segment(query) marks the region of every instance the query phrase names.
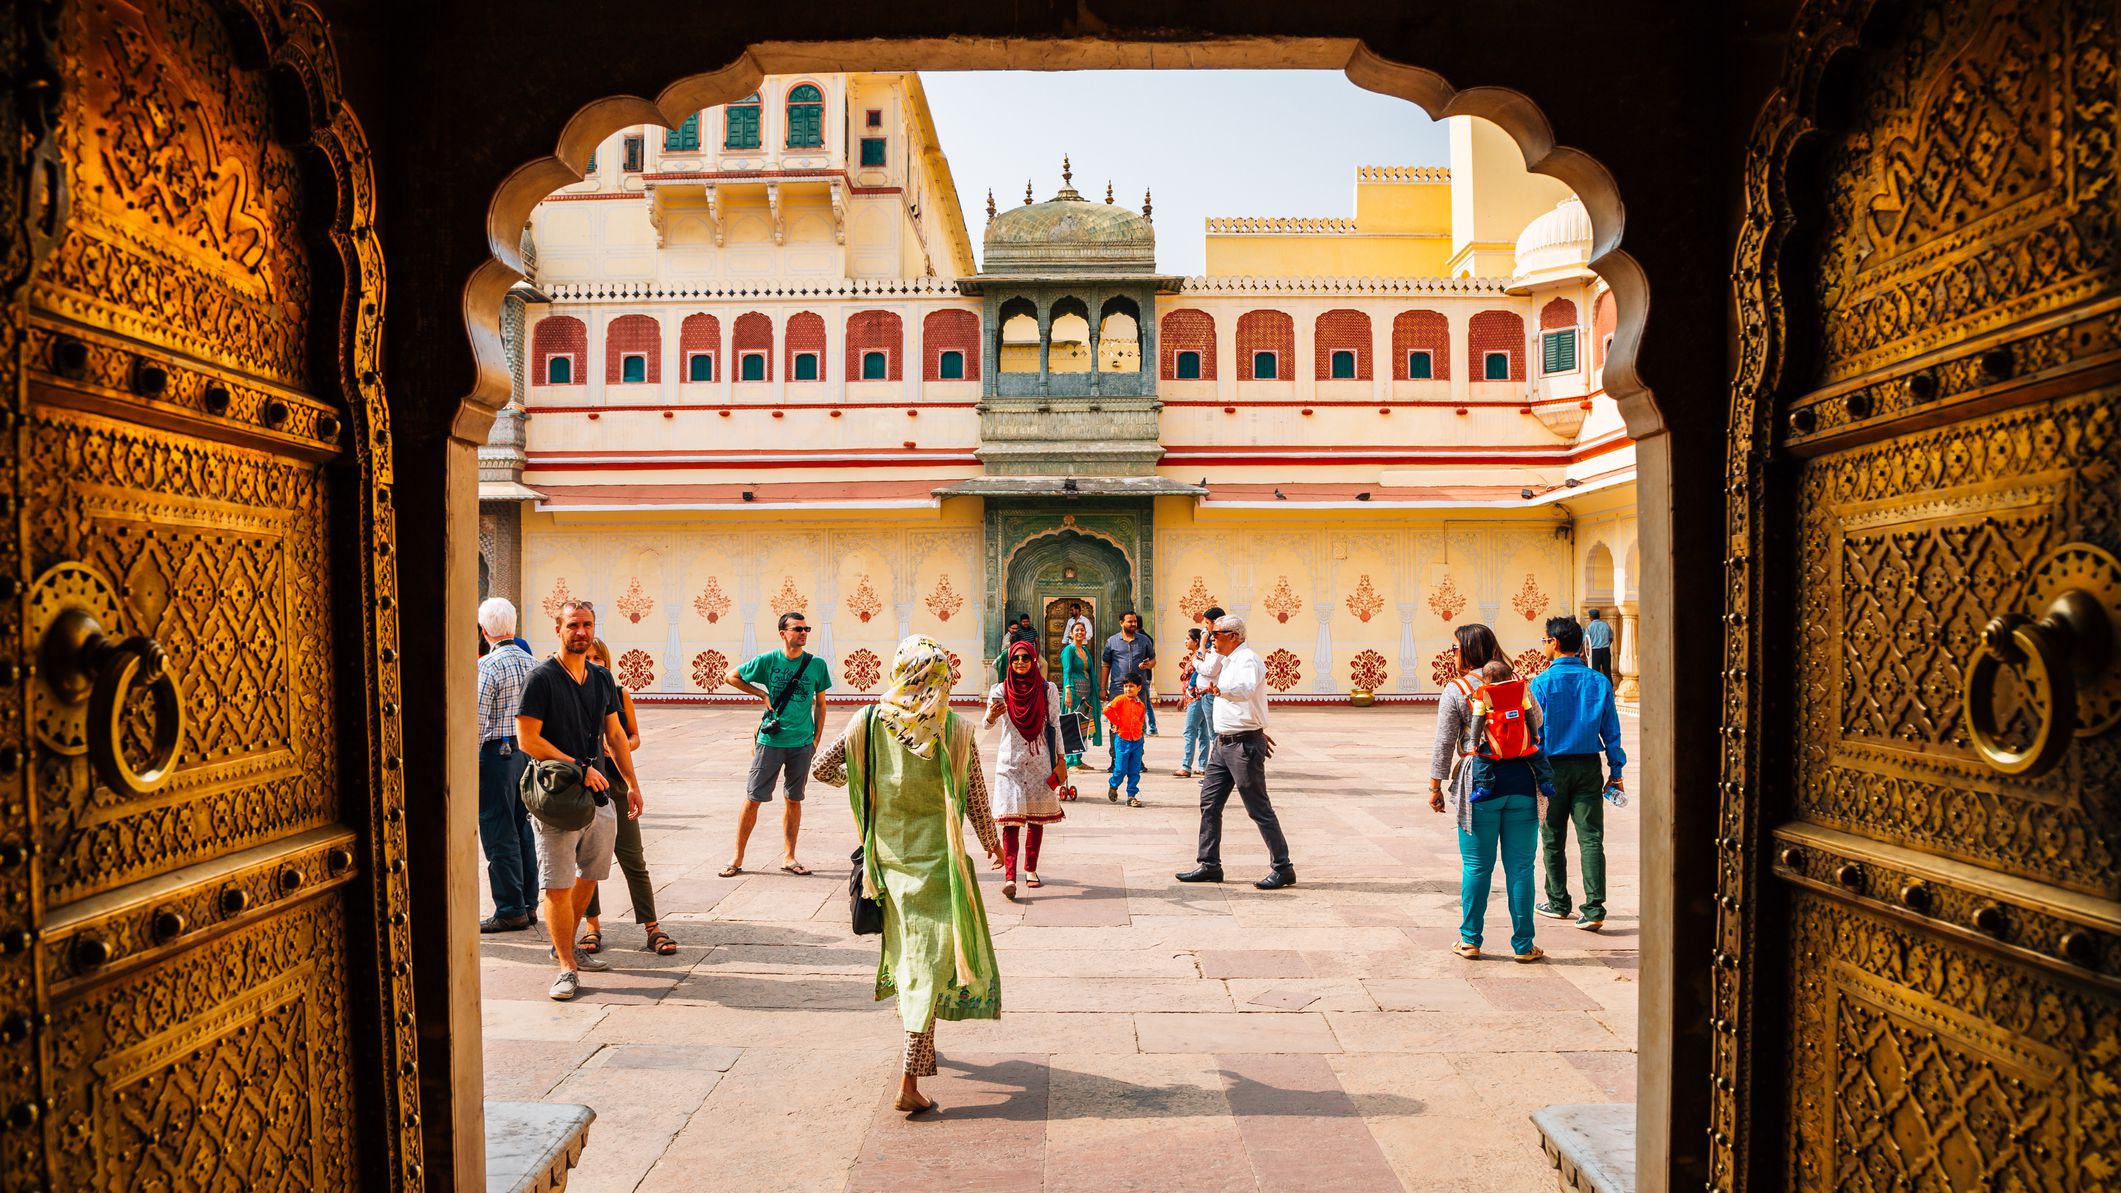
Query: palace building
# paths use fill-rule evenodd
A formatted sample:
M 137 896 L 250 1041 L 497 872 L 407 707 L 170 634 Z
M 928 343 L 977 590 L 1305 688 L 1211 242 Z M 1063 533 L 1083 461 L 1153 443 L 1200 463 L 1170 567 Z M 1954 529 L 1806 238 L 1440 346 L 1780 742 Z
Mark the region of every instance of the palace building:
M 1356 171 L 1353 214 L 1210 218 L 1202 277 L 1159 272 L 1153 199 L 1078 192 L 1065 160 L 1057 193 L 986 210 L 978 262 L 917 74 L 769 76 L 755 95 L 665 127 L 627 128 L 600 145 L 585 177 L 539 204 L 524 237 L 532 272 L 505 306 L 516 396 L 482 453 L 482 586 L 549 615 L 568 594 L 596 600 L 621 681 L 644 697 L 711 699 L 731 662 L 771 645 L 778 613 L 803 610 L 844 694 L 874 692 L 901 637 L 929 633 L 961 659 L 967 691 L 986 681 L 1008 617 L 1030 612 L 1054 651 L 1068 604 L 1083 602 L 1105 635 L 1135 608 L 1171 658 L 1156 686 L 1176 687 L 1175 651 L 1194 615 L 1212 603 L 1245 615 L 1282 699 L 1415 698 L 1439 690 L 1453 628 L 1482 620 L 1532 668 L 1545 616 L 1597 607 L 1615 622 L 1623 694 L 1635 694 L 1635 451 L 1598 379 L 1614 324 L 1612 300 L 1588 265 L 1593 231 L 1582 205 L 1556 180 L 1529 174 L 1503 131 L 1469 116 L 1451 119 L 1449 167 L 1375 166 Z

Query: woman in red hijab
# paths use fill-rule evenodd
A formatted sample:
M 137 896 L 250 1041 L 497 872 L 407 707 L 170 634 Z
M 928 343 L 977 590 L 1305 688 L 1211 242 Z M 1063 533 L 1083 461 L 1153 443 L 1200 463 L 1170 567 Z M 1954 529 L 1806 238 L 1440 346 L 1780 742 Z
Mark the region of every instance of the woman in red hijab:
M 1060 701 L 1058 689 L 1042 676 L 1033 644 L 1018 641 L 1009 645 L 1005 679 L 990 689 L 985 725 L 990 727 L 1007 715 L 990 792 L 994 820 L 1003 830 L 1004 897 L 1015 901 L 1020 835 L 1025 885 L 1034 888 L 1042 885 L 1036 872 L 1043 827 L 1064 819 L 1058 791 L 1067 778 L 1065 762 L 1058 754 Z

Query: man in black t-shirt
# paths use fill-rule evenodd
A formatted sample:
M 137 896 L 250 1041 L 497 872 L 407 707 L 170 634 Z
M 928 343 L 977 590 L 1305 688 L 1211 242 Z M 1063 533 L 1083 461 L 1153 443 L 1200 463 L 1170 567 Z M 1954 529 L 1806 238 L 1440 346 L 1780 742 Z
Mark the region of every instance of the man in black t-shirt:
M 549 993 L 554 1000 L 572 1000 L 579 987 L 578 969 L 602 972 L 609 964 L 591 954 L 576 955 L 574 934 L 597 883 L 607 876 L 613 859 L 618 810 L 603 794 L 611 784 L 593 763 L 608 755 L 627 784 L 627 817 L 639 818 L 641 795 L 621 717 L 618 687 L 608 671 L 587 661 L 595 636 L 595 613 L 589 602 L 571 600 L 562 605 L 556 622 L 560 651 L 531 671 L 516 719 L 519 748 L 530 758 L 541 761 L 571 761 L 585 767 L 584 784 L 599 795 L 596 815 L 587 827 L 576 830 L 557 829 L 532 816 L 545 918 L 560 971 Z

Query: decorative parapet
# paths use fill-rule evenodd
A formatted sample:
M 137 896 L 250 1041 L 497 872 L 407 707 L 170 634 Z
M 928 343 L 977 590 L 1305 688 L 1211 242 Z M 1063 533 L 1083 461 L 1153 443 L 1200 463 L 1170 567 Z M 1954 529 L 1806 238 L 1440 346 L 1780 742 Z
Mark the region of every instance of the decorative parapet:
M 1317 234 L 1350 235 L 1358 233 L 1354 219 L 1323 217 L 1206 217 L 1206 233 L 1222 235 L 1275 234 Z
M 1449 167 L 1427 166 L 1360 166 L 1357 171 L 1357 182 L 1372 183 L 1403 183 L 1426 184 L 1447 183 L 1451 180 Z
M 774 299 L 897 297 L 964 297 L 956 279 L 922 278 L 894 279 L 854 279 L 817 282 L 762 283 L 715 286 L 666 286 L 645 282 L 553 283 L 544 289 L 552 302 L 632 302 L 661 299 Z
M 1509 278 L 1327 277 L 1263 277 L 1197 276 L 1184 278 L 1179 293 L 1205 295 L 1368 295 L 1395 294 L 1489 296 L 1505 295 Z

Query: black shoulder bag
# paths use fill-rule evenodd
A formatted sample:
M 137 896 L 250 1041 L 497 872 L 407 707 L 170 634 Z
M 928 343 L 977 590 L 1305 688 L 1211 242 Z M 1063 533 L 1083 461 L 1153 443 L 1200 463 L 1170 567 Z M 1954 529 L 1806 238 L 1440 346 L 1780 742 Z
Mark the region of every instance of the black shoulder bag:
M 866 712 L 864 729 L 867 761 L 864 767 L 865 793 L 864 816 L 861 828 L 864 834 L 864 843 L 856 847 L 850 856 L 852 865 L 849 890 L 852 931 L 857 935 L 878 935 L 884 931 L 884 910 L 880 899 L 864 897 L 863 888 L 866 863 L 866 836 L 873 824 L 876 756 L 873 712 Z
M 780 726 L 780 715 L 805 674 L 813 657 L 804 651 L 798 658 L 797 665 L 780 693 L 772 702 L 760 725 L 760 733 L 769 735 L 777 732 Z

